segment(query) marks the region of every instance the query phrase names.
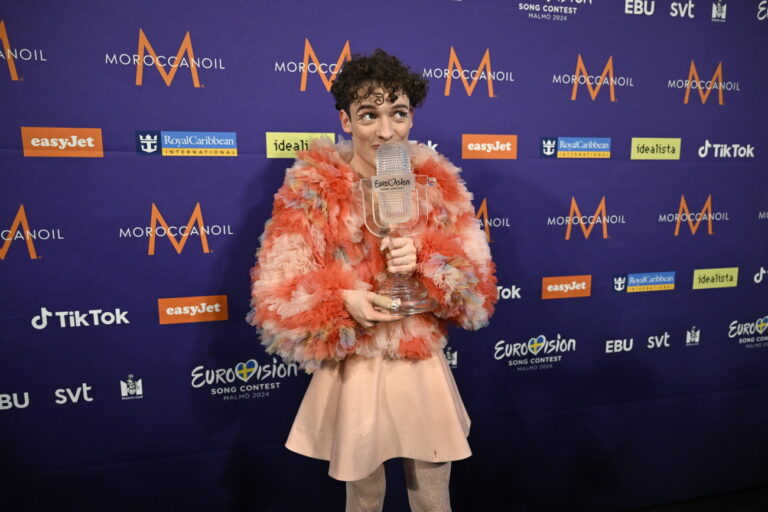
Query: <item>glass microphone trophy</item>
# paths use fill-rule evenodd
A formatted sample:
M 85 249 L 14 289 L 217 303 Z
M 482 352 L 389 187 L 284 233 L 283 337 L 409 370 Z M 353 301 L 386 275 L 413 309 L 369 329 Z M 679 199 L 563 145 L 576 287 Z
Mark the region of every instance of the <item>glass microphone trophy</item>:
M 424 229 L 429 202 L 429 190 L 437 181 L 432 177 L 417 175 L 411 172 L 410 158 L 407 143 L 387 143 L 378 147 L 376 155 L 377 175 L 359 181 L 359 189 L 362 195 L 365 224 L 371 233 L 379 237 L 409 237 L 417 234 Z M 386 280 L 378 283 L 373 292 L 393 299 L 389 311 L 397 315 L 409 316 L 431 311 L 436 307 L 436 302 L 430 296 L 422 283 L 408 274 L 387 274 Z

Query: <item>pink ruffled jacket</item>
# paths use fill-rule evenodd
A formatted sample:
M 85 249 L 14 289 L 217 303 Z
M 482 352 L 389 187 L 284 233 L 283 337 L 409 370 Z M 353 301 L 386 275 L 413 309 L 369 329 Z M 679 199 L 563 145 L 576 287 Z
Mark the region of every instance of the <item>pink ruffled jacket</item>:
M 427 228 L 413 239 L 417 249 L 417 276 L 439 304 L 436 311 L 365 329 L 352 319 L 344 306 L 340 291 L 347 289 L 371 290 L 374 280 L 383 277 L 387 265 L 379 250 L 380 239 L 371 234 L 365 226 L 356 182 L 360 179 L 348 163 L 353 153 L 349 142 L 334 145 L 325 138 L 314 142 L 308 151 L 299 152 L 296 162 L 286 173 L 285 182 L 276 194 L 271 219 L 267 221 L 251 276 L 252 283 L 251 306 L 247 321 L 257 327 L 263 344 L 269 353 L 277 353 L 289 362 L 298 362 L 309 374 L 325 360 L 341 360 L 351 353 L 371 357 L 382 354 L 392 358 L 426 359 L 446 345 L 447 321 L 473 331 L 487 325 L 497 299 L 495 269 L 484 232 L 474 214 L 470 195 L 459 175 L 460 170 L 441 155 L 422 145 L 412 145 L 412 161 L 415 173 L 434 177 L 437 182 L 427 214 Z

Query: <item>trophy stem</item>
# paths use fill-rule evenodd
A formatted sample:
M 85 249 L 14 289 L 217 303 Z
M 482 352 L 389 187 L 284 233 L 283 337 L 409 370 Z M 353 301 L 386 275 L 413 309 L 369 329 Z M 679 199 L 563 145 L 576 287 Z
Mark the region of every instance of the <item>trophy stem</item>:
M 412 276 L 405 274 L 389 274 L 388 272 L 386 279 L 377 286 L 375 292 L 379 294 L 400 300 L 400 305 L 390 310 L 392 313 L 405 316 L 409 316 L 427 312 L 434 310 L 436 306 L 436 302 L 429 295 L 423 284 Z

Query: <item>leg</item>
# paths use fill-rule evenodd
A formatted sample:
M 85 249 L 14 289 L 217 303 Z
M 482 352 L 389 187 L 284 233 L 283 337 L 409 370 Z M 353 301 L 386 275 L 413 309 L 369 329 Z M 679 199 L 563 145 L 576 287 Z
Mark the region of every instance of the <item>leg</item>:
M 412 512 L 450 512 L 449 484 L 451 463 L 433 463 L 410 459 L 403 459 L 409 502 Z
M 381 512 L 383 508 L 383 504 L 386 487 L 386 482 L 384 465 L 382 464 L 368 476 L 362 479 L 350 482 L 346 482 L 346 505 L 345 512 Z

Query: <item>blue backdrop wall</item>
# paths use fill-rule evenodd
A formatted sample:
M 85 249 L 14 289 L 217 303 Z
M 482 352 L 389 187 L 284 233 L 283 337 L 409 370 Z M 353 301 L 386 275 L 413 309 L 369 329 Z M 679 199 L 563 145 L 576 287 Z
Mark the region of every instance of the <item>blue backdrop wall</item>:
M 452 485 L 454 510 L 619 510 L 767 483 L 768 371 L 768 146 L 768 1 L 422 0 L 388 2 L 104 2 L 5 2 L 0 8 L 0 156 L 0 271 L 3 279 L 0 334 L 0 501 L 15 510 L 159 509 L 216 510 L 342 510 L 344 487 L 326 476 L 328 464 L 291 454 L 282 445 L 309 377 L 265 353 L 245 320 L 254 250 L 293 150 L 319 134 L 341 133 L 329 88 L 337 65 L 352 54 L 385 48 L 430 80 L 431 95 L 416 115 L 412 138 L 436 148 L 462 167 L 498 266 L 501 299 L 490 327 L 474 333 L 453 332 L 446 352 L 473 422 L 470 440 L 475 456 L 454 465 Z M 398 464 L 391 464 L 387 511 L 406 508 Z

